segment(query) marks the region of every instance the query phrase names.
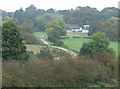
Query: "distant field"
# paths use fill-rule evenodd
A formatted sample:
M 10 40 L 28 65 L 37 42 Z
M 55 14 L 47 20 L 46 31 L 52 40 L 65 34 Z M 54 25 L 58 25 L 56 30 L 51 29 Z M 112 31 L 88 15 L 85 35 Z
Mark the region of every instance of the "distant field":
M 79 51 L 82 46 L 83 42 L 86 42 L 90 40 L 91 39 L 87 39 L 73 38 L 69 38 L 67 39 L 61 39 L 63 40 L 65 45 L 75 49 L 76 50 L 78 50 Z M 44 32 L 36 32 L 32 34 L 38 39 L 43 38 L 47 39 L 45 38 L 47 38 L 47 34 Z M 67 33 L 67 36 L 71 37 L 76 36 L 80 36 L 85 37 L 89 35 L 86 33 Z M 117 56 L 118 54 L 118 42 L 111 42 L 110 47 L 111 48 L 113 48 L 116 53 Z M 52 43 L 48 41 L 50 45 L 51 43 L 52 45 Z M 43 36 L 45 37 L 42 37 Z
M 32 34 L 39 40 L 41 38 L 47 39 L 45 38 L 47 38 L 47 34 L 44 32 L 36 32 Z
M 88 34 L 86 33 L 67 33 L 67 36 L 70 37 L 76 36 L 79 37 L 88 37 Z
M 82 46 L 83 42 L 86 42 L 90 40 L 91 39 L 87 39 L 73 38 L 69 38 L 67 39 L 62 39 L 64 42 L 64 44 L 75 49 L 79 51 Z M 110 44 L 110 48 L 113 48 L 116 53 L 117 56 L 118 54 L 118 43 L 116 42 L 111 42 Z
M 65 36 L 70 37 L 88 37 L 88 34 L 86 33 L 67 33 L 67 35 Z M 32 34 L 38 39 L 42 38 L 46 39 L 47 38 L 47 34 L 44 32 L 36 32 Z M 65 37 L 64 35 L 63 37 Z M 43 36 L 44 36 L 44 37 L 43 38 Z
M 74 38 L 69 38 L 67 39 L 62 39 L 64 42 L 64 44 L 75 49 L 76 50 L 80 50 L 80 49 L 82 46 L 83 42 L 86 42 L 90 40 L 91 39 L 86 39 Z
M 41 46 L 39 45 L 26 45 L 27 49 L 27 51 L 40 52 L 40 50 Z

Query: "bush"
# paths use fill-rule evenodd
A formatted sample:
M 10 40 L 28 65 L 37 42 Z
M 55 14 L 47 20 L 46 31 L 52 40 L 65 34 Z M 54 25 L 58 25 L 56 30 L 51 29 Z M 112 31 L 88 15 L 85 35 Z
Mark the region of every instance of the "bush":
M 61 40 L 60 40 L 56 42 L 56 46 L 63 46 L 64 44 L 65 43 Z
M 24 40 L 26 44 L 39 44 L 38 40 L 30 33 L 24 33 L 23 36 L 24 36 Z
M 39 54 L 38 55 L 39 58 L 42 59 L 53 59 L 53 55 L 50 50 L 51 49 L 44 47 L 46 48 L 41 49 Z
M 103 82 L 103 84 L 105 83 L 114 82 L 111 80 L 116 80 L 117 82 L 117 61 L 115 60 L 108 63 L 106 64 L 108 65 L 104 65 L 104 62 L 100 61 L 100 57 L 96 57 L 96 60 L 91 60 L 91 57 L 81 56 L 79 58 L 73 59 L 67 58 L 64 60 L 36 60 L 23 62 L 11 61 L 3 62 L 3 87 L 11 87 L 15 86 L 20 87 L 80 87 L 78 86 L 84 87 L 82 86 L 86 87 L 90 84 L 95 84 L 98 82 Z M 105 56 L 103 56 L 103 54 L 98 55 L 103 57 L 104 61 L 106 59 Z M 110 55 L 105 55 L 109 58 Z M 111 68 L 114 68 L 114 71 L 112 71 L 113 69 Z M 112 58 L 111 59 L 112 61 Z

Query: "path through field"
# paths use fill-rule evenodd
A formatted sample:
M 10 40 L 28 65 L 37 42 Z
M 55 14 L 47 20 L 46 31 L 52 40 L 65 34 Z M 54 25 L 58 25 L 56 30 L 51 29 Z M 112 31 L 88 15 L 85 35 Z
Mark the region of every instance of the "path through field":
M 54 48 L 60 49 L 69 53 L 70 53 L 73 58 L 76 58 L 77 54 L 76 54 L 69 50 L 61 47 L 55 46 L 51 46 L 48 42 L 43 39 L 39 39 L 42 41 L 47 45 Z

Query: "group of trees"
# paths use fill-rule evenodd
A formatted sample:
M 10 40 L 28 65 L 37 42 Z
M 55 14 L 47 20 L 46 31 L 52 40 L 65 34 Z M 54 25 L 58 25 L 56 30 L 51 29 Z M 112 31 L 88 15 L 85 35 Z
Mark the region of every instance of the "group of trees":
M 31 32 L 40 31 L 45 31 L 46 29 L 46 25 L 50 22 L 51 22 L 56 19 L 60 19 L 64 21 L 66 25 L 67 24 L 76 24 L 80 26 L 83 26 L 85 24 L 89 24 L 90 26 L 90 31 L 89 35 L 92 35 L 97 32 L 105 32 L 107 36 L 108 37 L 109 37 L 111 41 L 117 41 L 118 39 L 117 40 L 118 35 L 117 34 L 118 30 L 117 26 L 118 27 L 116 22 L 118 21 L 115 19 L 119 17 L 118 14 L 119 9 L 114 7 L 109 7 L 105 8 L 101 11 L 99 11 L 95 8 L 92 8 L 88 6 L 84 7 L 82 7 L 78 6 L 74 11 L 73 9 L 67 10 L 61 10 L 55 11 L 55 10 L 51 8 L 45 11 L 46 10 L 41 9 L 37 9 L 34 5 L 30 5 L 24 12 L 22 9 L 22 8 L 13 12 L 8 12 L 2 11 L 3 15 L 3 20 L 7 20 L 8 21 L 14 18 L 17 24 L 20 25 L 23 31 Z
M 118 20 L 120 19 L 113 17 L 111 18 L 105 22 L 99 21 L 100 20 L 92 21 L 90 25 L 90 26 L 89 30 L 90 28 L 89 35 L 93 35 L 94 33 L 101 32 L 105 32 L 106 36 L 110 38 L 111 41 L 118 41 Z
M 17 25 L 21 25 L 22 26 L 27 23 L 27 25 L 31 25 L 30 26 L 33 30 L 34 31 L 45 31 L 45 27 L 47 23 L 52 21 L 53 20 L 57 18 L 58 19 L 63 19 L 61 18 L 62 16 L 56 13 L 55 13 L 54 9 L 50 8 L 52 9 L 49 9 L 46 11 L 42 9 L 35 9 L 37 8 L 33 5 L 31 5 L 27 8 L 26 9 L 24 12 L 22 8 L 18 10 L 17 10 L 14 12 L 8 12 L 2 11 L 3 15 L 3 21 L 11 19 L 15 19 L 17 24 Z
M 70 24 L 76 24 L 80 26 L 83 26 L 85 24 L 89 24 L 93 21 L 95 20 L 99 20 L 103 22 L 108 20 L 109 18 L 114 17 L 118 17 L 118 10 L 120 9 L 112 7 L 105 8 L 101 11 L 99 11 L 95 8 L 92 8 L 88 6 L 86 7 L 79 7 L 81 6 L 78 7 L 74 10 L 66 10 L 58 11 L 57 13 L 64 15 L 63 16 L 63 21 L 64 19 L 65 23 Z
M 102 11 L 98 11 L 96 8 L 92 8 L 88 6 L 86 7 L 82 7 L 78 6 L 75 10 L 71 9 L 72 10 L 61 10 L 55 11 L 55 10 L 51 8 L 45 11 L 46 10 L 40 9 L 35 9 L 37 8 L 33 5 L 30 5 L 24 12 L 22 9 L 22 8 L 18 10 L 17 10 L 14 12 L 8 12 L 2 11 L 3 13 L 3 20 L 7 19 L 6 18 L 6 16 L 10 18 L 13 18 L 17 20 L 17 24 L 21 25 L 25 22 L 27 22 L 31 25 L 35 32 L 36 31 L 43 31 L 45 30 L 44 26 L 45 28 L 46 23 L 51 21 L 57 18 L 58 19 L 63 19 L 66 24 L 76 24 L 80 26 L 84 25 L 85 24 L 89 24 L 94 20 L 106 21 L 112 17 L 118 17 L 118 10 L 120 9 L 113 7 L 104 8 Z
M 90 55 L 92 57 L 98 53 L 100 53 L 104 52 L 109 53 L 114 55 L 115 52 L 114 51 L 112 48 L 109 48 L 110 42 L 109 38 L 107 37 L 106 37 L 105 33 L 101 33 L 99 32 L 94 34 L 92 35 L 94 36 L 92 36 L 90 41 L 84 43 L 81 49 L 80 50 L 79 56 L 80 55 Z

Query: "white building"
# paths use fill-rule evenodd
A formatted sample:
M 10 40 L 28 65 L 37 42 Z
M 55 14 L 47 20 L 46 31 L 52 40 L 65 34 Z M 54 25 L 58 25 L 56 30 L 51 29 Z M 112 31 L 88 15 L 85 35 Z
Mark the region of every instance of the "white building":
M 75 24 L 67 24 L 66 26 L 68 27 L 67 32 L 67 33 L 78 32 L 84 33 L 88 33 L 89 32 L 88 28 L 89 30 L 89 25 L 84 25 L 83 28 Z

